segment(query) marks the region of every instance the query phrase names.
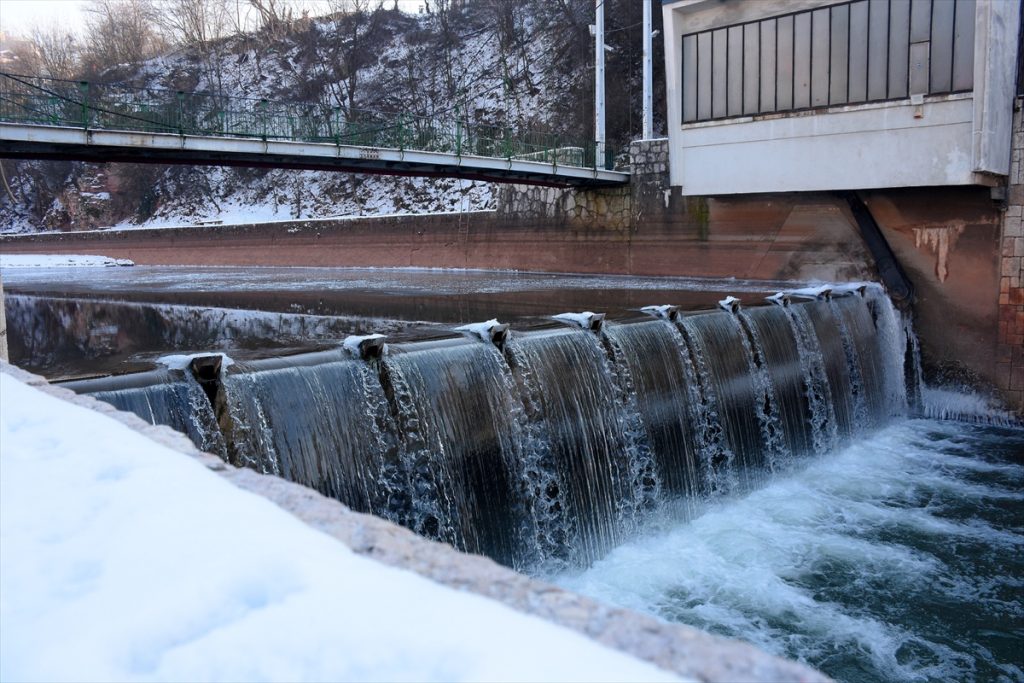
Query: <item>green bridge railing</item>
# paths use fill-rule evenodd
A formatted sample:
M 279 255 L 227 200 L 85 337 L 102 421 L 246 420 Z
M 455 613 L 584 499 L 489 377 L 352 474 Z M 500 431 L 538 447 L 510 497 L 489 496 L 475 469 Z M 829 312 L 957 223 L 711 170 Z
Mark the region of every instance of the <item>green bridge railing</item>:
M 551 133 L 514 131 L 506 127 L 468 121 L 457 117 L 445 118 L 367 111 L 345 111 L 338 107 L 312 103 L 291 103 L 199 92 L 188 92 L 81 81 L 70 81 L 0 72 L 0 122 L 96 129 L 201 136 L 221 136 L 325 143 L 400 150 L 434 152 L 542 162 L 547 164 L 600 169 L 613 169 L 613 157 L 608 153 L 598 160 L 595 142 L 568 139 Z

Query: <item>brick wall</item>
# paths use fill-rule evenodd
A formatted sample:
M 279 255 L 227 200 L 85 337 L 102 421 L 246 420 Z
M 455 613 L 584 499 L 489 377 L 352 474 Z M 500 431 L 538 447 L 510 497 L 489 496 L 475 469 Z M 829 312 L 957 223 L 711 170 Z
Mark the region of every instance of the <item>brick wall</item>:
M 1021 108 L 1024 98 L 1018 98 L 1015 105 L 1011 167 L 1009 180 L 1007 209 L 1004 215 L 1002 232 L 999 305 L 999 327 L 997 343 L 997 383 L 1005 398 L 1017 411 L 1024 412 L 1024 229 L 1022 225 L 1022 210 L 1024 206 L 1024 115 Z

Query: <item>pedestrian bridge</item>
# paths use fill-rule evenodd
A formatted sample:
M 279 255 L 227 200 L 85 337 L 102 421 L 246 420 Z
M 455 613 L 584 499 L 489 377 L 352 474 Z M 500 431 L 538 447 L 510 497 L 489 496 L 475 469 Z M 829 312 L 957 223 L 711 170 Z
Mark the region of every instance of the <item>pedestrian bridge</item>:
M 566 187 L 595 187 L 621 185 L 630 181 L 628 172 L 613 170 L 608 159 L 599 159 L 593 142 L 570 140 L 550 133 L 514 132 L 507 127 L 466 120 L 455 110 L 432 116 L 348 110 L 316 103 L 286 103 L 222 95 L 30 77 L 0 72 L 0 158 L 265 167 L 453 178 Z

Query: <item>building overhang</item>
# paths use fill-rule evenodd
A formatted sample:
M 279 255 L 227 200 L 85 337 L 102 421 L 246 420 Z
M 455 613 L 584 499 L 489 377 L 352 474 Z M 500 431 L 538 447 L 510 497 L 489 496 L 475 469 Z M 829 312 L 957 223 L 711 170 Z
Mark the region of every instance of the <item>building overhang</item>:
M 1015 81 L 1012 65 L 1017 61 L 1020 0 L 952 0 L 934 11 L 913 16 L 908 2 L 905 16 L 882 16 L 891 6 L 866 0 L 840 2 L 819 0 L 668 0 L 663 3 L 671 182 L 688 195 L 701 195 L 925 186 L 992 185 L 1009 173 L 1011 128 Z

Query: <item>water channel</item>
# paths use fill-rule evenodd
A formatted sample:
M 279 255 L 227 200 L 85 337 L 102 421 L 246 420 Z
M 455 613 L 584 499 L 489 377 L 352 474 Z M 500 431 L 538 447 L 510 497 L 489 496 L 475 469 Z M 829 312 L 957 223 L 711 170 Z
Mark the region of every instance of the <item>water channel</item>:
M 289 478 L 431 537 L 610 602 L 753 642 L 770 651 L 808 662 L 842 681 L 1022 680 L 1024 625 L 1024 429 L 976 397 L 922 384 L 911 321 L 875 286 L 799 295 L 805 283 L 714 281 L 456 271 L 133 267 L 108 269 L 4 270 L 13 362 L 60 379 L 148 370 L 132 380 L 87 380 L 69 385 L 158 423 L 170 424 L 231 462 Z M 232 358 L 213 379 L 159 366 L 163 355 L 217 352 Z M 340 340 L 370 333 L 387 334 L 388 353 L 359 359 Z M 507 338 L 485 324 L 461 334 L 453 328 L 494 318 L 512 326 Z M 731 312 L 716 306 L 729 293 L 746 304 Z M 763 298 L 782 289 L 798 294 L 771 306 Z M 587 330 L 551 318 L 568 312 Z M 643 311 L 661 303 L 680 308 Z M 604 322 L 583 311 L 608 313 Z

